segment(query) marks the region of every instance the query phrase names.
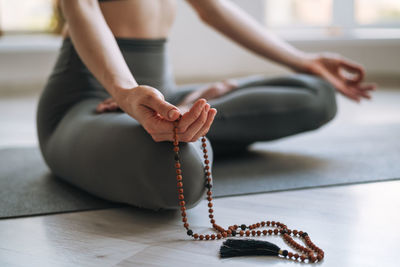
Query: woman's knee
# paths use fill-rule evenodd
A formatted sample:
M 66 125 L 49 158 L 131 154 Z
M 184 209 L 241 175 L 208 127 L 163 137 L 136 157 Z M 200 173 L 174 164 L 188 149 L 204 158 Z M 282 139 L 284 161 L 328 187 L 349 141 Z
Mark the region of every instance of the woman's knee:
M 151 137 L 140 125 L 125 114 L 114 114 L 92 115 L 85 111 L 79 111 L 80 116 L 66 116 L 53 135 L 48 146 L 46 155 L 49 160 L 52 171 L 69 182 L 83 189 L 100 197 L 113 201 L 127 203 L 141 208 L 158 209 L 177 209 L 179 204 L 173 146 L 171 142 L 154 142 Z M 180 144 L 180 157 L 184 188 L 185 201 L 188 208 L 196 205 L 203 195 L 204 191 L 204 169 L 202 156 L 201 141 Z M 212 161 L 212 150 L 209 142 L 209 156 Z
M 320 124 L 322 125 L 330 121 L 336 116 L 337 112 L 337 107 L 335 91 L 336 91 L 334 87 L 326 81 L 325 81 L 321 79 L 317 78 L 319 80 L 318 93 L 318 97 L 319 103 L 317 111 L 319 114 Z
M 329 83 L 323 79 L 319 77 L 313 75 L 301 74 L 296 74 L 291 77 L 291 82 L 296 85 L 304 88 L 308 89 L 313 96 L 313 101 L 309 101 L 309 109 L 307 113 L 309 117 L 308 119 L 312 119 L 313 128 L 317 128 L 328 122 L 334 118 L 337 112 L 337 108 L 335 92 L 335 88 Z
M 177 185 L 178 181 L 175 166 L 176 161 L 174 157 L 175 153 L 172 149 L 172 145 L 168 142 L 152 144 L 161 148 L 152 157 L 152 162 L 156 163 L 155 166 L 148 166 L 148 179 L 153 180 L 152 184 L 148 184 L 149 188 L 146 192 L 150 193 L 146 195 L 147 201 L 141 203 L 141 207 L 153 209 L 180 209 L 179 201 L 182 201 L 178 198 L 179 194 Z M 187 208 L 191 208 L 197 205 L 199 201 L 203 198 L 205 191 L 205 176 L 201 142 L 198 141 L 194 142 L 180 144 L 179 159 L 181 165 L 183 189 L 184 200 Z M 211 163 L 213 158 L 211 144 L 207 140 L 208 150 L 208 156 Z

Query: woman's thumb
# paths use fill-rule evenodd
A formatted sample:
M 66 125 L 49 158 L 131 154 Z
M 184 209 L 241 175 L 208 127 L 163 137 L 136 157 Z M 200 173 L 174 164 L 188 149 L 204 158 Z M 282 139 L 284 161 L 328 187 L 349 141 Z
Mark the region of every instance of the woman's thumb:
M 180 112 L 178 108 L 162 99 L 158 98 L 153 98 L 153 101 L 151 101 L 150 106 L 151 108 L 161 115 L 161 116 L 170 121 L 173 121 L 179 118 Z

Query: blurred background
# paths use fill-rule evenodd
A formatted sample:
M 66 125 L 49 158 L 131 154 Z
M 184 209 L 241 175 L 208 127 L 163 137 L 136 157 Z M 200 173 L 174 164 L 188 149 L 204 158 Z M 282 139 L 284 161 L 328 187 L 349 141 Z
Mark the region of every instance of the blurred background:
M 296 47 L 308 51 L 326 51 L 337 52 L 364 65 L 367 71 L 367 80 L 378 82 L 381 87 L 399 88 L 400 80 L 400 0 L 232 0 L 267 28 L 274 31 Z M 55 61 L 61 42 L 60 32 L 63 24 L 63 19 L 55 0 L 0 0 L 0 123 L 0 146 L 8 146 L 36 144 L 34 120 L 37 96 L 41 91 Z M 178 0 L 178 14 L 169 42 L 169 47 L 177 83 L 204 82 L 252 74 L 278 75 L 287 73 L 287 70 L 260 58 L 239 47 L 200 22 L 197 16 L 185 1 Z

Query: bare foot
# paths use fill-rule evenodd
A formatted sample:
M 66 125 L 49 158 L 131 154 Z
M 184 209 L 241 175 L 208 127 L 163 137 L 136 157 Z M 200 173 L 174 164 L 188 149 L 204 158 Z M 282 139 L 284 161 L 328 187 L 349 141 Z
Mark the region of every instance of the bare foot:
M 208 101 L 212 99 L 219 98 L 219 97 L 228 93 L 232 91 L 238 87 L 238 84 L 236 80 L 228 79 L 230 80 L 225 80 L 221 82 L 217 82 L 196 90 L 193 92 L 185 96 L 185 98 L 176 106 L 184 112 L 189 109 L 197 99 L 203 98 Z
M 111 112 L 115 111 L 120 110 L 119 106 L 116 101 L 112 98 L 107 98 L 109 99 L 106 99 L 102 102 L 97 105 L 96 110 L 97 113 Z

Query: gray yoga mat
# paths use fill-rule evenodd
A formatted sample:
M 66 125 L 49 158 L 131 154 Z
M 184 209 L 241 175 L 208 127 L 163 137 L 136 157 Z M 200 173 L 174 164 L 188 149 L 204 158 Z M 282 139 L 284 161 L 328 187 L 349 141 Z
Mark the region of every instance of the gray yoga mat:
M 395 180 L 400 178 L 400 125 L 380 125 L 376 126 L 346 125 L 339 127 L 307 133 L 277 141 L 254 144 L 248 153 L 240 156 L 220 158 L 213 168 L 214 180 L 214 196 L 225 196 L 316 187 L 373 182 L 388 180 Z
M 218 197 L 323 186 L 360 183 L 376 181 L 391 180 L 400 178 L 400 125 L 380 125 L 379 127 L 347 126 L 343 125 L 329 130 L 316 131 L 272 142 L 257 143 L 252 146 L 248 152 L 234 157 L 225 157 L 217 159 L 213 167 L 214 183 L 214 195 Z M 87 193 L 61 181 L 52 176 L 42 159 L 38 148 L 11 148 L 0 150 L 0 218 L 14 217 L 96 209 L 117 207 L 122 206 L 92 196 Z
M 41 156 L 39 149 L 34 146 L 29 148 L 9 148 L 0 150 L 0 218 L 6 218 L 57 213 L 75 211 L 79 211 L 115 207 L 122 206 L 117 204 L 106 201 L 93 196 L 56 178 L 50 173 Z

